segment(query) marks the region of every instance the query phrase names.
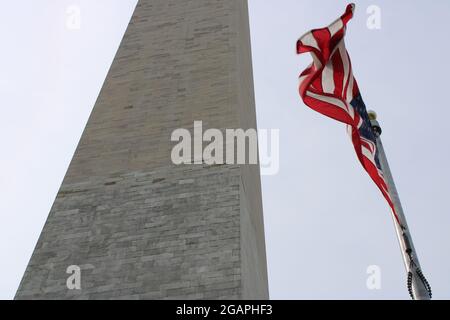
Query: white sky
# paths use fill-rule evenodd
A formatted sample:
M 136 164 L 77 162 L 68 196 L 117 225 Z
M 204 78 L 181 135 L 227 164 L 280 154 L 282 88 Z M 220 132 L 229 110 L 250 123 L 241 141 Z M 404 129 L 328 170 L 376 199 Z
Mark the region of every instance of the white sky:
M 258 124 L 260 128 L 281 130 L 281 171 L 277 176 L 263 178 L 263 196 L 271 299 L 407 299 L 406 277 L 387 204 L 358 162 L 344 126 L 313 112 L 302 104 L 298 95 L 297 75 L 310 63 L 310 56 L 295 56 L 296 39 L 309 29 L 326 26 L 343 12 L 347 2 L 339 0 L 249 0 Z M 0 36 L 2 43 L 0 54 L 0 151 L 0 285 L 0 300 L 13 297 L 24 271 L 132 13 L 137 0 L 21 0 L 2 4 L 0 12 Z M 349 25 L 346 42 L 363 96 L 368 107 L 377 110 L 384 130 L 383 139 L 423 268 L 438 299 L 450 298 L 450 219 L 446 202 L 450 188 L 450 150 L 445 138 L 449 113 L 446 98 L 450 65 L 447 61 L 449 48 L 447 41 L 450 27 L 450 2 L 445 0 L 425 1 L 414 0 L 384 1 L 357 1 L 356 17 Z M 366 288 L 366 268 L 372 265 L 380 266 L 382 273 L 382 290 L 371 291 Z M 81 7 L 81 30 L 71 30 L 66 27 L 66 10 L 71 4 Z M 368 5 L 378 5 L 381 10 L 381 30 L 369 30 L 366 26 Z

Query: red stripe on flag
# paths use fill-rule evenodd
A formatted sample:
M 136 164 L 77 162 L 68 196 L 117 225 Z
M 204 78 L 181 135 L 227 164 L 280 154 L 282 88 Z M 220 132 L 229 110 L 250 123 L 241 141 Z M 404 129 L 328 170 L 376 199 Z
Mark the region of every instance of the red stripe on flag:
M 334 81 L 335 85 L 334 95 L 337 96 L 341 96 L 344 86 L 344 68 L 342 59 L 339 50 L 336 50 L 332 58 L 333 72 Z

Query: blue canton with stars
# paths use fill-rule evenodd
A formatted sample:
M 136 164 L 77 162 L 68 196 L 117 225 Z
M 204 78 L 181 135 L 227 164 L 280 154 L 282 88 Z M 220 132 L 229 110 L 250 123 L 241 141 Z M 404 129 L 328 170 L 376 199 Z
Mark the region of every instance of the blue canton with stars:
M 351 102 L 351 104 L 356 112 L 360 115 L 363 120 L 363 123 L 359 130 L 360 136 L 366 139 L 372 141 L 376 146 L 376 137 L 374 133 L 370 119 L 364 102 L 360 94 L 354 98 Z M 381 165 L 379 160 L 378 149 L 375 156 L 376 167 L 381 171 Z

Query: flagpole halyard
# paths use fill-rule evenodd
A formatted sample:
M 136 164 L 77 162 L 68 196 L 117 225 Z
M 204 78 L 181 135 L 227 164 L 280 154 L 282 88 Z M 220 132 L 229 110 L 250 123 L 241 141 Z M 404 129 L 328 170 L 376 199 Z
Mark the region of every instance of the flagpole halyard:
M 408 289 L 411 296 L 414 300 L 430 300 L 432 297 L 431 287 L 422 273 L 418 256 L 415 249 L 402 206 L 395 184 L 381 139 L 382 130 L 377 118 L 377 114 L 373 111 L 369 111 L 369 117 L 376 139 L 378 154 L 381 166 L 389 191 L 397 215 L 400 221 L 398 221 L 393 214 L 394 225 L 401 250 L 403 259 L 408 277 Z

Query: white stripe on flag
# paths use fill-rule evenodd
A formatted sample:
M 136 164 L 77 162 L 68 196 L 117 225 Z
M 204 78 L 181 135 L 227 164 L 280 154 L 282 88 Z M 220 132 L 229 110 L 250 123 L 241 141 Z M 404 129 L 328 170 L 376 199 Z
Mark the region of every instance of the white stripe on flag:
M 315 38 L 311 32 L 308 32 L 308 33 L 301 37 L 300 40 L 301 41 L 303 45 L 312 47 L 320 51 L 320 49 Z
M 362 144 L 362 153 L 369 161 L 373 163 L 376 168 L 376 162 L 375 164 L 374 156 L 370 150 L 364 146 Z
M 322 85 L 324 93 L 333 94 L 334 92 L 335 87 L 334 78 L 334 70 L 333 68 L 332 61 L 329 61 L 325 67 L 322 74 Z
M 354 97 L 353 96 L 354 78 L 352 70 L 350 70 L 350 77 L 347 90 L 346 97 L 346 101 L 350 104 Z
M 353 106 L 349 103 L 347 102 L 346 106 L 347 105 L 348 112 L 352 119 L 354 120 L 355 118 L 355 112 Z
M 317 71 L 318 70 L 322 67 L 322 64 L 320 60 L 314 52 L 311 52 L 311 55 L 313 59 L 313 64 Z
M 329 31 L 331 36 L 332 37 L 344 27 L 344 25 L 342 19 L 338 19 L 338 20 L 331 24 L 328 28 Z
M 340 41 L 342 42 L 339 45 L 339 54 L 340 54 L 343 65 L 344 71 L 344 76 L 342 88 L 343 88 L 342 95 L 344 98 L 345 94 L 345 86 L 348 82 L 349 78 L 348 80 L 350 69 L 350 65 L 344 41 Z
M 308 96 L 317 100 L 325 102 L 337 106 L 335 107 L 339 107 L 346 111 L 348 114 L 348 111 L 345 105 L 341 100 L 334 98 L 326 96 L 319 95 L 309 91 L 307 91 L 307 96 Z

